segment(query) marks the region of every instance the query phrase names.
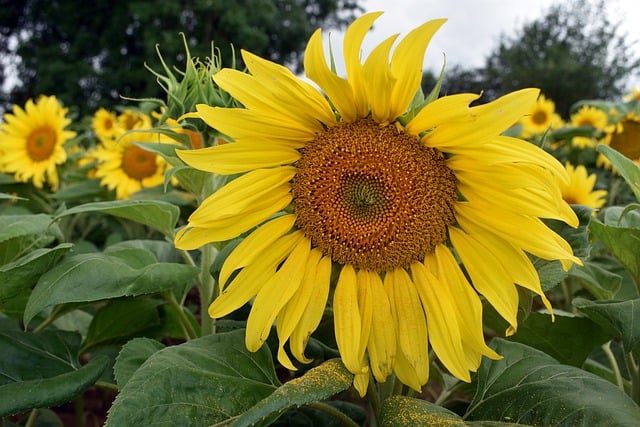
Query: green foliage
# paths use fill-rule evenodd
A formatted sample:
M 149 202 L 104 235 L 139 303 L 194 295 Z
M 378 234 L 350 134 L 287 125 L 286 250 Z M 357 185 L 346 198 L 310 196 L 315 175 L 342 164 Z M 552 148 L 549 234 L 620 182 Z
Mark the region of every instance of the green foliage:
M 307 39 L 317 27 L 340 28 L 350 21 L 359 7 L 357 0 L 297 1 L 246 0 L 235 2 L 221 0 L 199 1 L 106 1 L 79 2 L 70 0 L 26 0 L 4 4 L 0 11 L 0 55 L 11 58 L 16 70 L 0 68 L 0 82 L 19 75 L 20 83 L 1 101 L 5 110 L 12 103 L 23 104 L 27 98 L 39 93 L 55 94 L 67 105 L 76 107 L 82 115 L 92 112 L 99 106 L 111 107 L 122 104 L 122 97 L 163 97 L 162 93 L 144 66 L 146 60 L 153 69 L 157 66 L 156 44 L 170 64 L 183 64 L 185 57 L 179 33 L 183 31 L 194 56 L 203 58 L 211 53 L 211 42 L 220 50 L 226 66 L 233 65 L 231 44 L 281 63 L 298 64 Z M 77 104 L 80 99 L 86 103 Z

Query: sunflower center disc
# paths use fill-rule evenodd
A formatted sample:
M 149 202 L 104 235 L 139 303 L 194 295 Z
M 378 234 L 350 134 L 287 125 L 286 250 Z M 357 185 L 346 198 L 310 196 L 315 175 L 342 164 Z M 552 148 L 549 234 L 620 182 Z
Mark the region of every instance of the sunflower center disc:
M 302 150 L 302 157 L 296 162 L 297 171 L 292 183 L 293 203 L 297 225 L 320 251 L 339 264 L 350 264 L 358 268 L 381 272 L 408 266 L 414 261 L 421 260 L 439 244 L 445 241 L 447 228 L 454 220 L 454 204 L 457 199 L 455 174 L 446 166 L 444 156 L 436 150 L 422 145 L 416 137 L 398 130 L 394 125 L 381 126 L 370 119 L 363 119 L 353 123 L 342 123 L 319 135 Z
M 122 170 L 131 178 L 140 181 L 154 175 L 157 169 L 156 158 L 156 154 L 144 150 L 139 147 L 133 145 L 126 148 L 123 154 L 121 166 Z
M 56 145 L 57 137 L 56 132 L 48 126 L 44 126 L 36 129 L 28 136 L 26 146 L 29 157 L 34 161 L 42 161 L 48 159 L 52 154 Z

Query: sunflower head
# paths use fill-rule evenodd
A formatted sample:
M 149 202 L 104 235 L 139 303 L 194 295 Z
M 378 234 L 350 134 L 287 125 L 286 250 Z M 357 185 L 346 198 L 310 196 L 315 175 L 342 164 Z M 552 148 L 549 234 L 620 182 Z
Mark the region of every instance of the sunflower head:
M 245 108 L 223 108 L 200 104 L 193 116 L 233 139 L 232 143 L 196 150 L 178 150 L 179 158 L 197 169 L 236 177 L 203 201 L 176 236 L 175 246 L 185 250 L 246 235 L 222 265 L 219 278 L 223 291 L 209 307 L 210 317 L 222 317 L 253 300 L 246 331 L 246 346 L 254 352 L 266 341 L 274 322 L 279 340 L 278 361 L 291 370 L 296 368 L 290 356 L 303 363 L 309 361 L 303 350 L 320 322 L 327 304 L 332 304 L 337 346 L 345 365 L 354 375 L 354 386 L 363 395 L 371 378 L 383 383 L 393 372 L 404 383 L 417 390 L 428 380 L 429 346 L 452 374 L 468 382 L 483 356 L 499 358 L 483 341 L 481 295 L 516 329 L 518 298 L 515 283 L 536 293 L 550 310 L 529 255 L 562 262 L 565 269 L 578 262 L 569 244 L 542 223 L 541 218 L 556 218 L 577 227 L 577 216 L 562 199 L 559 182 L 569 182 L 566 170 L 551 155 L 525 141 L 500 135 L 531 109 L 539 95 L 535 88 L 516 92 L 484 105 L 469 107 L 478 94 L 451 95 L 429 102 L 411 102 L 419 92 L 425 48 L 444 20 L 428 21 L 399 40 L 395 34 L 376 46 L 364 61 L 360 56 L 363 39 L 381 13 L 369 13 L 357 19 L 345 32 L 343 51 L 346 75 L 338 75 L 327 62 L 320 29 L 311 36 L 303 58 L 306 75 L 316 86 L 298 78 L 286 68 L 242 50 L 248 73 L 224 68 L 212 78 Z
M 606 202 L 607 190 L 594 190 L 597 178 L 597 174 L 588 174 L 586 167 L 582 165 L 574 166 L 566 162 L 565 167 L 570 179 L 568 183 L 562 183 L 561 188 L 563 199 L 570 204 L 579 204 L 587 206 L 593 209 L 600 209 Z
M 523 127 L 523 134 L 525 137 L 543 134 L 549 130 L 561 126 L 562 120 L 555 110 L 555 103 L 541 94 L 538 98 L 536 102 L 528 113 L 524 115 L 520 122 Z
M 99 108 L 94 114 L 92 121 L 92 127 L 94 132 L 99 139 L 113 139 L 122 133 L 118 119 L 115 113 L 104 108 Z
M 43 188 L 46 181 L 53 190 L 57 189 L 59 182 L 56 166 L 65 162 L 67 156 L 64 147 L 65 142 L 74 137 L 77 133 L 65 129 L 72 121 L 66 117 L 67 110 L 61 106 L 56 97 L 52 96 L 40 96 L 35 103 L 31 99 L 26 102 L 24 109 L 14 104 L 12 113 L 5 114 L 4 122 L 0 124 L 0 150 L 3 154 L 0 160 L 1 165 L 0 169 L 13 174 L 18 181 L 25 182 L 31 181 L 37 188 Z

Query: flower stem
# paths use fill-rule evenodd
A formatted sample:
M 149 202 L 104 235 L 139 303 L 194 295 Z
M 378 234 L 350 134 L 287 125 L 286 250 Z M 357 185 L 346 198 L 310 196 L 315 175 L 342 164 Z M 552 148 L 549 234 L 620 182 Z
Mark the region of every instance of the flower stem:
M 184 307 L 177 302 L 174 295 L 172 291 L 162 292 L 162 294 L 165 299 L 174 310 L 178 316 L 184 333 L 187 340 L 189 340 L 197 337 L 197 333 L 194 329 L 190 321 L 184 312 Z
M 345 427 L 359 427 L 359 425 L 349 417 L 345 414 L 332 406 L 327 404 L 323 402 L 311 402 L 308 406 L 323 412 L 333 417 Z
M 37 408 L 33 409 L 32 409 L 27 420 L 25 424 L 25 427 L 34 427 L 39 414 L 39 410 Z
M 607 358 L 615 376 L 617 386 L 624 392 L 624 382 L 617 362 L 615 356 L 612 351 L 610 347 L 611 341 L 609 341 L 601 346 L 602 351 L 603 351 Z
M 213 319 L 209 318 L 208 314 L 208 307 L 217 295 L 215 281 L 210 273 L 210 269 L 215 257 L 217 251 L 215 249 L 211 244 L 207 244 L 202 247 L 202 255 L 199 279 L 201 327 L 201 332 L 202 336 L 213 334 L 215 332 Z
M 634 354 L 630 352 L 625 354 L 625 358 L 631 382 L 631 397 L 636 403 L 640 404 L 640 368 L 638 364 L 633 355 Z

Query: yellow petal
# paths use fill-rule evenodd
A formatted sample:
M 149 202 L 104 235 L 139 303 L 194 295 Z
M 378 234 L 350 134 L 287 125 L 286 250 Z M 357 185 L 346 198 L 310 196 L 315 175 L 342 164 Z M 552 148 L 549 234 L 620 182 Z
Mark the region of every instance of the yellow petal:
M 389 116 L 391 121 L 404 113 L 420 87 L 422 79 L 422 68 L 426 49 L 435 33 L 446 21 L 446 19 L 437 19 L 425 23 L 408 33 L 399 43 L 394 52 L 391 62 L 391 71 L 396 81 L 391 98 L 391 103 Z
M 429 374 L 429 364 L 426 365 L 426 376 L 420 377 L 419 376 L 415 367 L 410 363 L 401 350 L 399 341 L 398 344 L 394 366 L 394 371 L 397 377 L 402 383 L 407 385 L 420 394 L 423 385 L 427 382 Z
M 228 175 L 245 172 L 257 169 L 291 164 L 300 158 L 300 152 L 291 147 L 274 144 L 267 145 L 260 143 L 243 142 L 245 143 L 231 143 L 194 150 L 176 150 L 176 154 L 187 164 L 197 169 L 223 175 Z
M 284 306 L 298 290 L 306 269 L 306 265 L 310 252 L 310 241 L 306 238 L 301 240 L 291 252 L 276 273 L 271 276 L 258 292 L 247 320 L 245 343 L 249 351 L 257 351 L 269 335 L 272 326 L 276 318 Z M 283 325 L 286 329 L 290 325 Z
M 378 382 L 384 382 L 393 370 L 395 362 L 396 346 L 395 325 L 388 297 L 384 289 L 382 281 L 379 275 L 374 272 L 367 272 L 370 276 L 369 283 L 371 288 L 373 311 L 372 324 L 368 346 L 369 361 L 373 375 Z
M 351 265 L 344 265 L 341 271 L 335 288 L 333 301 L 336 342 L 344 364 L 354 374 L 362 373 L 361 356 L 359 352 L 361 332 L 362 331 L 360 315 L 360 311 L 358 305 L 358 289 L 356 275 L 355 271 Z
M 364 82 L 365 80 L 360 56 L 362 43 L 366 34 L 371 28 L 375 20 L 382 15 L 382 12 L 373 12 L 361 16 L 350 25 L 345 32 L 343 47 L 345 65 L 347 77 L 353 91 L 357 117 L 367 117 L 369 110 L 369 102 L 366 91 Z
M 354 387 L 358 392 L 358 393 L 361 398 L 366 395 L 369 383 L 370 377 L 369 372 L 361 373 L 355 375 L 353 380 Z
M 407 272 L 402 267 L 386 273 L 384 284 L 396 322 L 396 335 L 399 345 L 399 349 L 408 363 L 413 367 L 419 383 L 423 385 L 428 377 L 428 340 L 425 316 L 419 295 Z
M 319 28 L 312 36 L 309 41 L 306 48 L 304 58 L 304 65 L 306 76 L 313 81 L 325 92 L 344 121 L 348 122 L 352 122 L 356 120 L 357 116 L 353 94 L 351 87 L 348 81 L 340 77 L 336 74 L 328 67 L 322 43 L 322 34 Z
M 501 264 L 495 257 L 490 248 L 477 238 L 455 227 L 449 227 L 451 241 L 471 279 L 474 286 L 509 324 L 513 329 L 517 328 L 517 313 L 519 297 L 512 279 Z
M 335 116 L 330 106 L 320 92 L 308 83 L 296 77 L 289 69 L 243 50 L 242 55 L 244 61 L 252 75 L 256 77 L 260 88 L 254 87 L 245 88 L 254 92 L 254 96 L 260 97 L 267 104 L 260 107 L 263 112 L 271 108 L 287 117 L 291 117 L 295 120 L 303 120 L 306 126 L 319 132 L 323 130 L 323 125 L 331 126 L 336 123 Z M 251 107 L 245 104 L 247 108 Z
M 440 125 L 448 122 L 465 120 L 469 121 L 473 120 L 469 104 L 480 97 L 479 95 L 462 93 L 464 94 L 449 95 L 435 100 L 425 106 L 405 127 L 405 131 L 413 135 L 417 135 L 424 131 L 432 129 Z
M 391 94 L 396 82 L 394 77 L 391 73 L 390 67 L 388 62 L 391 48 L 398 35 L 397 34 L 388 38 L 373 49 L 363 66 L 363 73 L 365 80 L 365 89 L 372 116 L 375 121 L 382 124 L 387 124 L 392 121 L 396 117 L 390 118 L 391 100 Z
M 448 287 L 441 282 L 419 262 L 414 262 L 411 266 L 411 274 L 426 312 L 429 341 L 435 353 L 448 370 L 455 376 L 463 381 L 470 382 L 470 377 L 465 358 L 460 333 L 460 329 L 454 304 L 452 303 L 453 297 L 450 293 Z
M 358 304 L 361 322 L 361 331 L 359 339 L 359 344 L 358 353 L 363 361 L 368 342 L 371 330 L 373 311 L 372 296 L 370 288 L 368 271 L 364 270 L 359 270 L 356 274 L 356 278 L 358 290 Z
M 288 215 L 283 215 L 262 225 L 239 243 L 237 247 L 236 246 L 223 263 L 219 276 L 219 283 L 223 289 L 229 277 L 236 270 L 252 263 L 257 259 L 278 239 L 291 230 L 295 221 L 295 215 L 290 214 Z
M 316 134 L 315 129 L 301 126 L 300 124 L 290 120 L 285 120 L 281 117 L 260 111 L 256 111 L 240 108 L 231 108 L 213 107 L 203 104 L 197 104 L 196 109 L 200 118 L 210 126 L 222 133 L 231 137 L 237 142 L 254 141 L 252 142 L 271 141 L 287 143 L 296 148 L 301 147 L 314 138 Z
M 279 342 L 278 353 L 278 359 L 289 361 L 289 365 L 282 364 L 289 369 L 295 369 L 284 350 L 284 345 L 291 335 L 294 330 L 297 326 L 304 312 L 308 305 L 313 292 L 313 288 L 317 265 L 322 256 L 320 252 L 312 249 L 304 266 L 304 274 L 297 291 L 284 306 L 278 316 L 277 323 L 277 333 Z
M 303 233 L 298 231 L 284 236 L 277 240 L 270 246 L 269 250 L 261 254 L 254 263 L 240 271 L 240 272 L 231 282 L 221 294 L 213 302 L 209 307 L 208 312 L 211 318 L 220 318 L 236 310 L 241 307 L 257 294 L 258 291 L 276 272 L 277 267 L 286 259 L 294 248 L 304 237 Z
M 259 169 L 249 172 L 231 181 L 204 200 L 200 206 L 189 216 L 189 226 L 205 226 L 210 225 L 215 226 L 216 222 L 224 218 L 241 215 L 248 211 L 254 210 L 261 204 L 268 204 L 280 198 L 289 191 L 289 182 L 296 173 L 296 168 L 289 166 L 279 168 Z
M 424 139 L 430 146 L 438 148 L 442 151 L 448 152 L 450 148 L 454 149 L 458 147 L 478 146 L 490 139 L 499 135 L 525 115 L 536 100 L 539 93 L 538 89 L 525 89 L 512 92 L 484 105 L 471 108 L 471 113 L 476 119 L 470 122 L 457 122 L 446 125 L 439 126 Z
M 290 342 L 291 351 L 295 358 L 301 362 L 308 363 L 312 361 L 304 356 L 304 351 L 306 346 L 311 335 L 316 329 L 320 323 L 324 314 L 329 294 L 331 273 L 331 260 L 327 257 L 322 257 L 316 266 L 315 272 L 314 276 L 309 278 L 309 285 L 312 289 L 312 293 L 305 309 L 296 327 L 291 335 Z M 313 248 L 312 252 L 317 251 Z

